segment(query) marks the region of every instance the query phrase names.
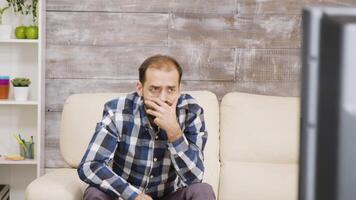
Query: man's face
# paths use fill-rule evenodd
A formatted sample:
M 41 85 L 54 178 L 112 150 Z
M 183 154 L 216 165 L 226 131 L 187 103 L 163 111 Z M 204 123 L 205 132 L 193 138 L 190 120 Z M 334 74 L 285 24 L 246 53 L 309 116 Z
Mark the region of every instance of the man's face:
M 165 102 L 171 106 L 175 99 L 179 97 L 180 93 L 179 75 L 178 71 L 174 68 L 170 68 L 170 70 L 165 69 L 167 68 L 160 69 L 152 67 L 149 67 L 146 71 L 145 77 L 145 81 L 143 85 L 139 82 L 137 83 L 136 90 L 139 95 L 143 97 L 144 100 L 150 100 L 153 98 L 158 98 Z

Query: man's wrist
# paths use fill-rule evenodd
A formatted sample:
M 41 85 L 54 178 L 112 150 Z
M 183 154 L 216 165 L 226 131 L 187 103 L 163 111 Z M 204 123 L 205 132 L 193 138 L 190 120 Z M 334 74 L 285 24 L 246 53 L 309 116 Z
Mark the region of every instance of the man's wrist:
M 169 142 L 173 142 L 180 138 L 183 134 L 181 129 L 180 128 L 180 127 L 169 131 L 168 133 L 167 131 L 167 135 Z

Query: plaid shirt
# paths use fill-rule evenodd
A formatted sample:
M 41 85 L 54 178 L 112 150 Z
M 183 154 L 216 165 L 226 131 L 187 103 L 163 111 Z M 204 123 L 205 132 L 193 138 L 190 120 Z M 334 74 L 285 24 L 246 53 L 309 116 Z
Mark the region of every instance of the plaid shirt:
M 87 183 L 98 188 L 113 197 L 128 200 L 135 199 L 139 193 L 143 192 L 149 195 L 154 199 L 158 199 L 180 188 L 202 180 L 204 171 L 203 158 L 203 150 L 207 140 L 207 132 L 203 114 L 203 110 L 191 96 L 187 94 L 182 94 L 179 99 L 177 105 L 177 119 L 183 132 L 183 136 L 173 142 L 169 142 L 166 134 L 164 130 L 159 130 L 155 131 L 150 124 L 143 106 L 143 100 L 135 93 L 131 93 L 124 97 L 112 100 L 106 103 L 104 108 L 102 120 L 97 125 L 93 136 L 78 168 L 78 173 L 80 178 Z

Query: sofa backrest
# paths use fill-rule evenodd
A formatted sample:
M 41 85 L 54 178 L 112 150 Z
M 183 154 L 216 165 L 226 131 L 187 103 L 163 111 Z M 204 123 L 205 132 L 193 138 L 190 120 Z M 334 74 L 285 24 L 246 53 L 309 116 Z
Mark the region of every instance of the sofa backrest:
M 257 95 L 233 92 L 228 94 L 223 97 L 220 108 L 220 155 L 221 163 L 219 195 L 219 199 L 230 200 L 292 200 L 297 199 L 298 165 L 299 121 L 299 99 L 290 97 L 278 97 Z
M 60 147 L 61 153 L 66 163 L 72 167 L 76 168 L 81 160 L 83 156 L 95 129 L 96 123 L 101 120 L 104 104 L 109 100 L 125 95 L 125 93 L 89 93 L 85 94 L 76 94 L 69 96 L 65 103 L 62 114 L 61 126 Z M 204 177 L 204 182 L 210 183 L 213 187 L 216 193 L 218 192 L 219 176 L 219 124 L 219 107 L 217 98 L 215 94 L 208 91 L 190 91 L 182 93 L 188 93 L 193 96 L 204 109 L 206 122 L 208 129 L 208 141 L 204 151 L 205 157 L 205 162 L 206 169 Z

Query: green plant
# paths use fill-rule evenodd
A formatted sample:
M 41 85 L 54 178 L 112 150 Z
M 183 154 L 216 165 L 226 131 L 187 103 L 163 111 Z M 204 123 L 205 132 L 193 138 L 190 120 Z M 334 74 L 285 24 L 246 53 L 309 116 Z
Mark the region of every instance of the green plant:
M 2 8 L 0 8 L 0 26 L 2 23 L 2 18 L 4 13 L 9 7 L 10 6 L 6 6 Z
M 20 13 L 22 15 L 27 15 L 31 13 L 32 15 L 32 20 L 35 25 L 37 23 L 38 11 L 38 0 L 7 0 L 8 4 L 12 7 L 14 12 L 16 13 Z
M 32 5 L 31 9 L 32 13 L 33 21 L 34 24 L 37 23 L 38 17 L 38 0 L 32 0 Z
M 7 1 L 12 8 L 15 13 L 19 13 L 23 15 L 26 14 L 26 15 L 30 13 L 31 8 L 30 1 L 28 0 L 7 0 Z
M 30 79 L 29 78 L 17 77 L 11 80 L 11 81 L 14 87 L 28 87 L 31 83 Z

